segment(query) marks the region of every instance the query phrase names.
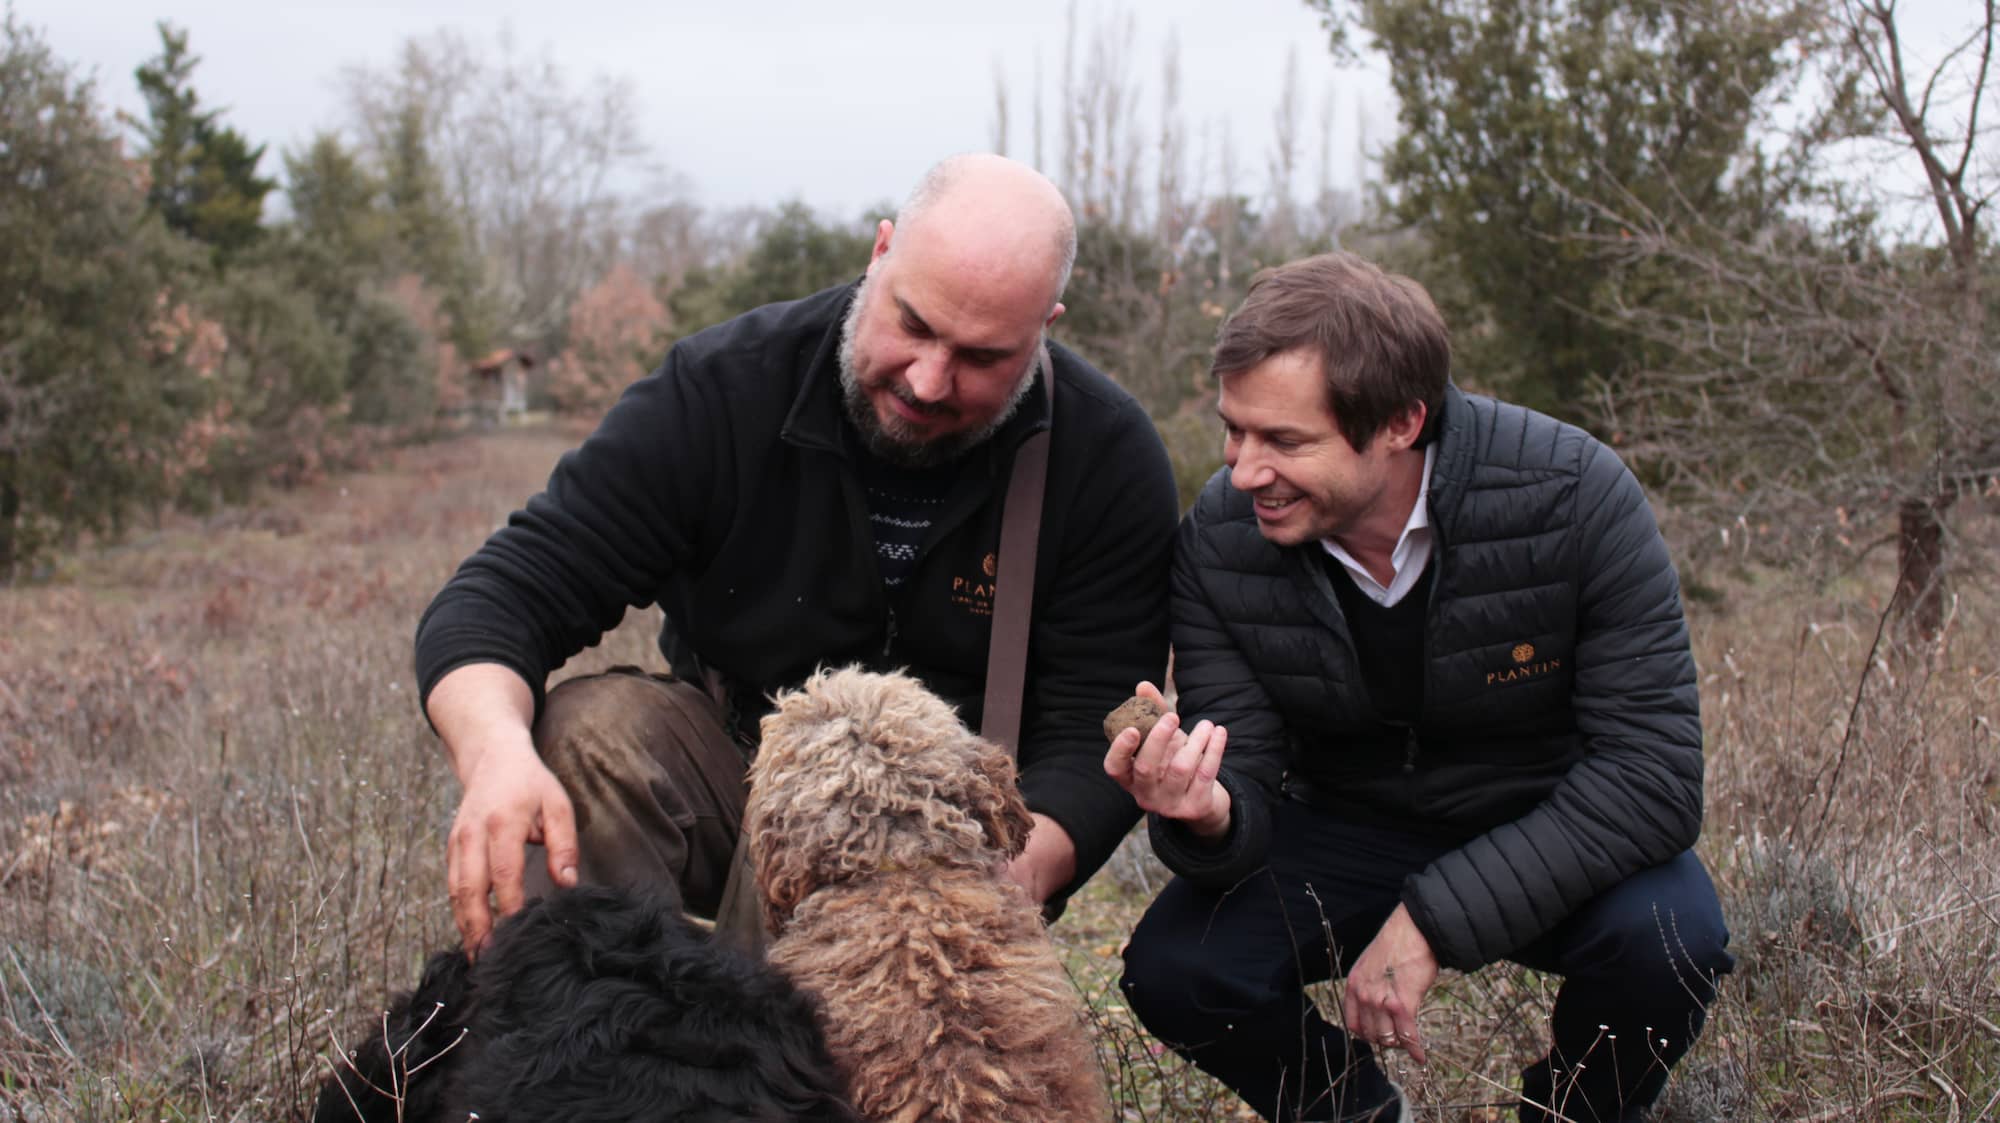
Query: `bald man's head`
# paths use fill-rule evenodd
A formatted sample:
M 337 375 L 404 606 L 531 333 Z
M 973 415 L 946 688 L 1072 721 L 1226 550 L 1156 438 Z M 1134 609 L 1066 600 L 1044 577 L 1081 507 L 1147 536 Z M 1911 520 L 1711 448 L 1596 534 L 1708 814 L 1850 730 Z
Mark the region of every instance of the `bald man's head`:
M 1045 261 L 1051 286 L 1046 307 L 1052 308 L 1061 299 L 1077 254 L 1075 222 L 1070 207 L 1054 184 L 1034 168 L 1005 157 L 987 153 L 968 153 L 949 157 L 930 168 L 901 205 L 893 222 L 899 230 L 933 219 L 1007 236 L 1012 245 L 996 246 L 994 251 L 1018 253 L 1024 262 Z
M 1059 191 L 1042 175 L 1017 162 L 993 155 L 963 155 L 944 161 L 929 171 L 894 219 L 881 221 L 866 276 L 843 326 L 840 356 L 847 411 L 865 443 L 879 456 L 913 466 L 949 461 L 987 439 L 1012 413 L 1028 389 L 1043 331 L 1064 311 L 1059 299 L 1075 255 L 1074 220 Z

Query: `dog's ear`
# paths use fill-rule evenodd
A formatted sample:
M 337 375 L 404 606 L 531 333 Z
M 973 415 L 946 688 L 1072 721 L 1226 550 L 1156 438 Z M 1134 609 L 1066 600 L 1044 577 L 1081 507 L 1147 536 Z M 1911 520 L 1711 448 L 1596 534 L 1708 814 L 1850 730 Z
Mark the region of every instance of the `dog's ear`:
M 1034 821 L 1019 791 L 1015 765 L 1006 750 L 994 743 L 972 736 L 974 750 L 970 755 L 982 782 L 974 786 L 969 798 L 967 809 L 980 824 L 992 845 L 1010 860 L 1022 853 Z
M 785 846 L 782 839 L 774 838 L 775 829 L 770 823 L 746 823 L 746 829 L 751 831 L 750 841 L 756 886 L 763 903 L 763 919 L 767 932 L 775 935 L 782 932 L 800 902 L 817 887 L 819 879 L 815 877 L 802 848 Z

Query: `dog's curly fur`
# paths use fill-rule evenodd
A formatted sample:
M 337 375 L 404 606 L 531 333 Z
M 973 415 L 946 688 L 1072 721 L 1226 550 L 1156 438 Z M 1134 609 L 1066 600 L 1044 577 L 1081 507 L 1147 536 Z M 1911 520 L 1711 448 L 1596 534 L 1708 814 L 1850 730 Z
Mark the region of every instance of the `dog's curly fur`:
M 824 1002 L 828 1043 L 850 1076 L 849 1097 L 866 1118 L 901 1123 L 977 1123 L 1026 1120 L 1109 1120 L 1110 1108 L 1080 1002 L 1060 963 L 1035 904 L 1004 875 L 1005 863 L 1021 851 L 1032 824 L 1006 751 L 969 733 L 952 709 L 909 676 L 849 669 L 817 673 L 797 690 L 778 695 L 774 712 L 763 719 L 745 826 L 773 940 L 770 961 Z
M 461 951 L 441 951 L 430 959 L 418 989 L 400 999 L 322 1086 L 314 1123 L 460 1123 L 473 1112 L 482 1123 L 558 1119 L 581 1123 L 634 1123 L 655 1120 L 856 1122 L 841 1096 L 844 1081 L 827 1050 L 814 1001 L 777 973 L 711 941 L 665 900 L 586 886 L 533 902 L 498 927 L 489 947 L 469 971 Z

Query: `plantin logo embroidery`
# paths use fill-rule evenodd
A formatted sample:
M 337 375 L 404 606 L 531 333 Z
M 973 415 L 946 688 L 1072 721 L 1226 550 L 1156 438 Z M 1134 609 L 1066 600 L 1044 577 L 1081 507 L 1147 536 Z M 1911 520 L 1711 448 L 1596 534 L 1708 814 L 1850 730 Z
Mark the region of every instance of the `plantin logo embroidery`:
M 993 613 L 997 570 L 997 556 L 989 552 L 981 561 L 982 578 L 953 577 L 951 584 L 951 602 L 974 615 L 989 616 Z
M 1518 682 L 1557 671 L 1562 668 L 1562 659 L 1556 658 L 1535 662 L 1536 650 L 1531 643 L 1519 643 L 1509 651 L 1514 666 L 1499 670 L 1487 672 L 1485 682 L 1489 686 Z

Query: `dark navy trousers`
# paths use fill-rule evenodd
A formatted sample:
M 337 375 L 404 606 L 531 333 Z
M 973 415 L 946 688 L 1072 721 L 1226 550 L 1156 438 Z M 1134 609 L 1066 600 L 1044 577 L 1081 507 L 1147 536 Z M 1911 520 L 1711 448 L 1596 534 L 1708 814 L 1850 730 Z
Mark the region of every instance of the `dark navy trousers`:
M 1205 891 L 1179 878 L 1172 879 L 1139 923 L 1126 949 L 1122 987 L 1132 1010 L 1151 1033 L 1231 1088 L 1268 1120 L 1394 1120 L 1394 1093 L 1366 1042 L 1354 1040 L 1319 1015 L 1303 987 L 1346 973 L 1399 902 L 1404 879 L 1453 846 L 1431 838 L 1339 822 L 1326 813 L 1287 799 L 1277 808 L 1276 841 L 1269 866 L 1227 892 Z M 1520 1115 L 1524 1123 L 1636 1119 L 1664 1087 L 1667 1072 L 1699 1035 L 1719 977 L 1733 967 L 1720 905 L 1708 873 L 1691 851 L 1628 879 L 1589 902 L 1508 959 L 1564 977 L 1551 1016 L 1552 1043 L 1548 1054 L 1524 1071 Z

